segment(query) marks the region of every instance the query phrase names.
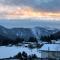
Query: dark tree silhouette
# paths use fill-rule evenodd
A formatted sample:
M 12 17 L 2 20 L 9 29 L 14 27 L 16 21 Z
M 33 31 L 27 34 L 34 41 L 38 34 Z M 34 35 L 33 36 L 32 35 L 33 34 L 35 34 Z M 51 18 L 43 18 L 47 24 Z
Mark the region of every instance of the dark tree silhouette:
M 37 56 L 35 54 L 31 55 L 27 55 L 27 53 L 23 51 L 22 53 L 19 52 L 18 54 L 13 57 L 10 58 L 14 59 L 12 58 L 16 59 L 25 60 L 33 60 L 37 59 Z
M 29 42 L 38 42 L 36 38 L 34 37 L 30 37 L 28 41 Z
M 51 43 L 51 39 L 50 36 L 41 36 L 40 40 L 45 41 L 49 43 Z

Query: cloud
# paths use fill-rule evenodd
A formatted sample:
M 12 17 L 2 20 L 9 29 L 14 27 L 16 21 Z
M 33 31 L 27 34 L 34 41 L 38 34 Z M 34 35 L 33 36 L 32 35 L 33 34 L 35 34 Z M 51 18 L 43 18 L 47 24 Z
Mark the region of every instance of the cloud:
M 3 4 L 9 5 L 20 6 L 28 6 L 33 8 L 37 10 L 50 11 L 55 12 L 56 11 L 60 11 L 60 0 L 0 0 L 0 3 Z
M 6 18 L 10 19 L 8 18 L 15 19 L 28 18 L 39 18 L 42 19 L 40 18 L 45 19 L 60 19 L 60 1 L 58 0 L 0 0 L 0 18 Z
M 60 13 L 55 12 L 51 12 L 41 11 L 35 11 L 32 7 L 24 6 L 16 6 L 4 5 L 0 5 L 0 18 L 2 18 L 6 19 L 4 18 L 9 19 L 21 19 L 32 18 L 45 19 L 60 19 Z

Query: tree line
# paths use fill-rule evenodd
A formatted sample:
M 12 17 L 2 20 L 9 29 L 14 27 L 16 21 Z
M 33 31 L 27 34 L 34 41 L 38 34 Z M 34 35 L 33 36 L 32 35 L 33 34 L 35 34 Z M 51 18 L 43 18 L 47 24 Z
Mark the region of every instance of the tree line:
M 24 38 L 20 37 L 16 37 L 16 39 L 12 39 L 14 40 L 7 38 L 6 38 L 2 36 L 2 38 L 0 35 L 0 46 L 3 45 L 10 45 L 8 44 L 14 45 L 18 45 L 19 43 L 28 42 L 33 42 L 34 44 L 34 42 L 38 43 L 38 39 L 37 41 L 36 37 L 31 37 L 26 41 Z M 50 43 L 53 43 L 50 41 L 55 40 L 55 41 L 59 39 L 60 39 L 60 33 L 56 33 L 54 34 L 53 34 L 45 36 L 41 36 L 40 39 L 43 43 L 43 41 Z
M 8 44 L 14 45 L 18 45 L 20 43 L 26 42 L 24 38 L 19 37 L 15 37 L 17 38 L 12 40 L 12 39 L 5 38 L 5 39 L 0 38 L 0 46 L 3 45 L 10 45 Z M 30 37 L 27 42 L 37 42 L 37 39 L 34 37 Z
M 40 40 L 50 43 L 52 43 L 52 40 L 58 41 L 56 40 L 60 39 L 60 35 L 54 34 L 50 34 L 52 35 L 45 36 L 41 36 Z

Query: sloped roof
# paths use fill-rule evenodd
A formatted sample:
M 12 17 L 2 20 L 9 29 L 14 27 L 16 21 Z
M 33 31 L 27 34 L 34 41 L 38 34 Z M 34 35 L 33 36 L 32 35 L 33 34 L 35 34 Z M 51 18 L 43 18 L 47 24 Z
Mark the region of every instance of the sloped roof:
M 47 51 L 60 51 L 60 44 L 44 44 L 40 49 L 40 50 Z
M 54 43 L 58 43 L 57 44 L 59 43 L 60 45 L 60 38 L 59 40 Z

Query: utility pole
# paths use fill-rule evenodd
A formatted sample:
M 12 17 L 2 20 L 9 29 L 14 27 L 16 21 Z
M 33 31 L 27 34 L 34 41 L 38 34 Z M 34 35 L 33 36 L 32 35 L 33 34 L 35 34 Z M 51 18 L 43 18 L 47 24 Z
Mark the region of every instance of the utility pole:
M 58 51 L 58 47 L 57 50 L 57 54 L 56 52 L 57 55 L 56 56 L 57 60 L 59 60 Z
M 49 54 L 49 50 L 50 50 L 48 46 L 48 60 L 50 58 Z

